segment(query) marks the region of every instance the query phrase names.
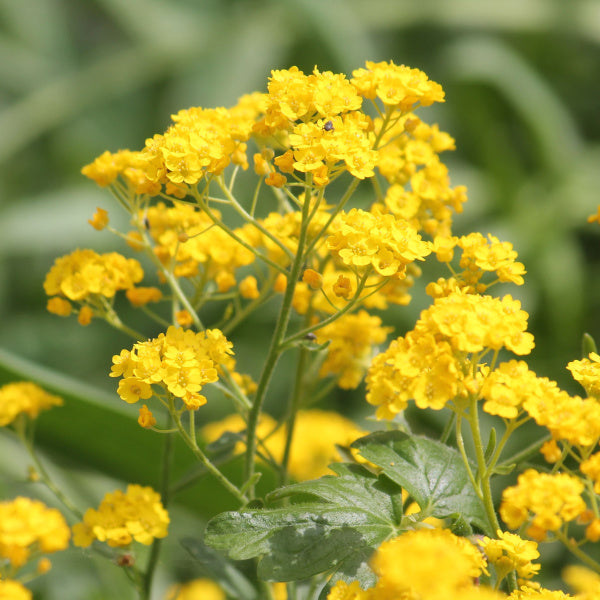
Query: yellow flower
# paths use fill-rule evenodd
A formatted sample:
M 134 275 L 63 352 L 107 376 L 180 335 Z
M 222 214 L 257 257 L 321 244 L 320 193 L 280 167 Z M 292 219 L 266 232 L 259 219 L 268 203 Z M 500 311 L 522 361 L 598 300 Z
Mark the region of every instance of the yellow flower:
M 60 397 L 49 394 L 32 382 L 16 382 L 9 383 L 0 388 L 0 426 L 4 426 L 13 422 L 20 414 L 24 414 L 33 419 L 37 417 L 42 410 L 46 410 L 54 406 L 60 406 L 64 403 Z
M 136 403 L 141 399 L 149 399 L 153 394 L 151 386 L 147 383 L 135 377 L 128 377 L 120 381 L 118 388 L 118 394 L 124 401 L 130 404 Z
M 522 588 L 513 592 L 508 596 L 508 600 L 567 600 L 573 597 L 561 591 L 554 591 L 541 588 L 537 589 L 527 586 L 523 586 Z
M 188 311 L 184 309 L 176 312 L 175 317 L 176 323 L 182 327 L 190 327 L 193 323 L 193 319 L 191 315 Z
M 0 557 L 7 560 L 15 568 L 20 567 L 26 563 L 30 555 L 34 552 L 50 553 L 66 549 L 70 538 L 70 531 L 62 515 L 58 510 L 46 507 L 42 502 L 23 497 L 18 497 L 11 501 L 0 502 Z
M 149 487 L 144 487 L 134 484 L 129 484 L 125 493 L 119 490 L 111 493 L 107 493 L 97 509 L 88 509 L 84 516 L 83 522 L 73 525 L 74 545 L 82 547 L 88 547 L 94 539 L 104 542 L 113 547 L 121 547 L 128 546 L 133 540 L 148 546 L 156 538 L 162 538 L 166 536 L 169 522 L 169 517 L 161 502 L 159 494 Z
M 497 530 L 498 539 L 490 538 L 486 536 L 482 540 L 478 542 L 485 554 L 489 563 L 495 566 L 498 581 L 502 579 L 510 572 L 514 570 L 517 572 L 517 576 L 524 579 L 529 579 L 538 573 L 540 568 L 539 564 L 535 565 L 531 562 L 539 557 L 539 553 L 537 550 L 537 543 L 529 540 L 524 540 L 517 535 Z
M 219 585 L 211 580 L 207 579 L 197 579 L 186 583 L 174 585 L 168 590 L 165 600 L 226 600 L 226 594 Z
M 377 596 L 373 594 L 372 590 L 363 590 L 358 582 L 354 581 L 349 584 L 344 581 L 340 580 L 332 587 L 327 597 L 327 600 L 377 600 Z
M 422 312 L 416 329 L 423 329 L 445 338 L 456 351 L 469 353 L 480 352 L 486 349 L 499 350 L 504 347 L 519 355 L 529 354 L 534 345 L 533 336 L 526 332 L 528 314 L 522 310 L 520 302 L 507 295 L 500 299 L 491 297 L 460 293 L 454 293 L 442 298 L 436 298 L 433 306 Z
M 306 283 L 314 290 L 320 289 L 323 284 L 323 276 L 319 273 L 313 269 L 305 269 L 302 276 L 302 281 Z
M 258 288 L 257 281 L 255 277 L 249 275 L 242 280 L 239 285 L 240 294 L 243 298 L 248 299 L 257 299 L 260 295 Z
M 600 399 L 600 357 L 597 353 L 593 352 L 586 358 L 570 362 L 567 367 L 571 372 L 574 379 L 580 383 L 589 395 Z
M 47 309 L 50 313 L 55 314 L 59 316 L 69 316 L 73 309 L 71 303 L 67 300 L 58 296 L 54 296 L 48 300 L 47 305 Z
M 139 409 L 138 424 L 144 428 L 150 428 L 156 425 L 156 420 L 151 412 L 145 404 Z
M 580 471 L 584 474 L 588 476 L 594 483 L 594 490 L 597 494 L 600 493 L 600 452 L 595 452 L 597 453 L 593 454 L 585 460 L 581 462 L 580 467 Z
M 86 326 L 90 324 L 92 319 L 94 315 L 94 312 L 92 308 L 86 305 L 84 305 L 79 309 L 78 314 L 78 323 L 83 326 Z
M 366 380 L 368 392 L 366 398 L 369 403 L 378 407 L 376 414 L 377 418 L 393 419 L 398 413 L 403 411 L 410 400 L 414 400 L 419 408 L 441 409 L 459 393 L 462 379 L 460 365 L 449 343 L 430 334 L 417 329 L 393 341 L 387 350 L 375 356 L 368 371 Z
M 152 302 L 159 302 L 162 298 L 162 291 L 155 287 L 134 287 L 126 290 L 126 297 L 134 307 L 140 307 Z
M 109 221 L 108 212 L 101 208 L 97 207 L 96 212 L 91 220 L 88 220 L 88 223 L 95 229 L 99 231 L 105 228 Z

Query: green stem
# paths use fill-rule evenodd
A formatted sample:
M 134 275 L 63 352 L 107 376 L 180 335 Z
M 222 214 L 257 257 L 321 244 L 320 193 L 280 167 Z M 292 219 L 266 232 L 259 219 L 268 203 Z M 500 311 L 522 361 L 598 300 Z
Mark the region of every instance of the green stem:
M 292 261 L 294 257 L 293 254 L 281 241 L 250 214 L 246 212 L 231 193 L 231 192 L 225 185 L 221 176 L 216 180 L 225 194 L 231 205 L 245 221 L 251 224 L 259 230 L 263 235 L 269 239 Z
M 549 433 L 541 439 L 534 442 L 522 450 L 501 462 L 500 465 L 520 464 L 530 457 L 537 453 L 543 444 L 550 440 L 552 437 Z
M 467 418 L 470 428 L 475 450 L 475 455 L 477 464 L 478 480 L 484 506 L 491 529 L 495 534 L 500 528 L 493 501 L 491 486 L 491 477 L 486 467 L 485 454 L 485 449 L 482 441 L 479 420 L 477 400 L 477 396 L 472 396 L 470 400 L 469 414 Z
M 297 412 L 302 399 L 303 383 L 303 378 L 308 357 L 308 352 L 306 348 L 300 348 L 299 353 L 294 380 L 294 384 L 287 422 L 287 426 L 285 446 L 281 464 L 281 469 L 280 486 L 287 485 L 289 478 L 288 467 L 295 426 Z
M 202 196 L 195 191 L 194 196 L 198 205 L 214 223 L 216 225 L 224 231 L 233 239 L 253 254 L 258 258 L 278 271 L 285 274 L 285 269 L 280 265 L 263 254 L 259 252 L 251 245 L 242 239 L 231 229 L 222 222 L 212 211 Z
M 292 303 L 295 289 L 303 264 L 303 260 L 309 222 L 310 201 L 303 204 L 301 225 L 298 240 L 298 250 L 292 262 L 287 279 L 287 284 L 276 325 L 258 384 L 253 404 L 248 417 L 246 456 L 245 463 L 245 480 L 248 484 L 248 493 L 253 497 L 254 489 L 253 479 L 255 468 L 255 457 L 257 441 L 256 430 L 268 387 L 278 360 L 284 350 L 283 343 L 287 330 L 292 308 Z M 306 187 L 305 197 L 310 198 L 310 186 Z
M 573 539 L 568 537 L 559 530 L 555 534 L 556 538 L 561 541 L 568 550 L 575 556 L 594 571 L 600 575 L 600 563 L 596 561 L 582 550 L 574 541 Z
M 456 427 L 455 427 L 457 446 L 468 474 L 469 479 L 477 496 L 482 500 L 482 492 L 478 483 L 472 471 L 466 451 L 464 443 L 464 439 L 462 433 L 462 414 L 457 414 Z
M 206 468 L 231 494 L 239 500 L 241 504 L 246 504 L 248 500 L 247 496 L 239 490 L 237 486 L 230 481 L 209 459 L 190 436 L 183 425 L 179 413 L 175 410 L 173 398 L 170 398 L 170 413 L 176 425 L 180 435 L 186 444 L 190 449 L 194 455 Z
M 20 439 L 26 449 L 43 484 L 48 488 L 67 510 L 69 510 L 79 521 L 83 520 L 83 514 L 67 497 L 54 482 L 35 453 L 33 441 L 33 434 L 27 435 L 25 428 L 25 417 L 22 417 L 21 423 L 17 423 L 15 428 Z
M 369 271 L 367 271 L 359 282 L 357 288 L 353 297 L 343 308 L 316 324 L 305 328 L 282 341 L 282 345 L 287 346 L 300 339 L 305 338 L 308 334 L 320 329 L 340 318 L 341 316 L 357 307 L 365 298 L 360 296 L 367 282 Z
M 171 466 L 173 457 L 173 441 L 171 435 L 166 435 L 164 440 L 161 464 L 161 469 L 159 490 L 164 508 L 167 508 L 169 503 L 169 487 Z M 143 579 L 143 590 L 145 598 L 149 598 L 152 584 L 153 577 L 159 558 L 162 540 L 156 537 L 153 542 L 145 573 Z M 172 423 L 168 423 L 167 426 L 169 429 Z

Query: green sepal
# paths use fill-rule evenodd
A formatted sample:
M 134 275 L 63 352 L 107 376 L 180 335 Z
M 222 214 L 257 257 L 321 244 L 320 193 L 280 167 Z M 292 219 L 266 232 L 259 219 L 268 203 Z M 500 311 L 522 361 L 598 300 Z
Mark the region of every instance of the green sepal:
M 484 454 L 486 465 L 494 453 L 496 447 L 496 432 L 495 428 L 491 428 L 487 446 L 485 452 L 485 456 Z
M 582 337 L 582 357 L 587 358 L 591 352 L 597 353 L 597 346 L 593 337 L 588 333 L 584 333 Z
M 507 475 L 513 472 L 516 467 L 516 463 L 512 463 L 508 464 L 502 464 L 498 465 L 493 468 L 493 474 L 503 475 Z

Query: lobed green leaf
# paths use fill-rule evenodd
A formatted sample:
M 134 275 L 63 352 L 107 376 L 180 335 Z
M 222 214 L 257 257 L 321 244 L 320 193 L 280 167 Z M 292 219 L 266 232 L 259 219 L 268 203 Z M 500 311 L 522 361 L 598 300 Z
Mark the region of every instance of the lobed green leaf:
M 467 470 L 458 451 L 442 443 L 422 437 L 412 436 L 400 431 L 384 431 L 374 433 L 355 441 L 351 446 L 357 449 L 364 458 L 378 466 L 392 481 L 406 489 L 424 512 L 431 516 L 442 518 L 461 516 L 465 520 L 488 534 L 492 534 L 487 519 L 483 503 L 477 495 L 470 481 Z

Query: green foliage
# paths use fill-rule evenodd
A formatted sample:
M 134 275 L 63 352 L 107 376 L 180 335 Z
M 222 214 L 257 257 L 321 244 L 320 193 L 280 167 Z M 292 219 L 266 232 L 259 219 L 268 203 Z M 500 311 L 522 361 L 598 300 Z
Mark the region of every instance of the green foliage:
M 331 466 L 338 476 L 326 476 L 317 480 L 289 486 L 276 491 L 269 495 L 266 509 L 229 512 L 218 515 L 207 524 L 205 541 L 214 548 L 227 551 L 228 556 L 236 560 L 261 557 L 258 567 L 258 574 L 262 579 L 280 581 L 302 580 L 321 573 L 333 574 L 332 582 L 340 578 L 348 580 L 358 579 L 363 586 L 371 585 L 374 579 L 367 562 L 375 547 L 402 528 L 398 510 L 397 496 L 401 495 L 401 489 L 359 465 L 341 463 Z M 270 508 L 272 503 L 285 498 L 292 500 L 292 505 L 279 508 Z M 305 500 L 307 495 L 315 497 L 310 501 Z
M 425 516 L 442 518 L 462 516 L 464 520 L 475 525 L 489 535 L 490 529 L 483 505 L 473 490 L 467 471 L 458 451 L 434 440 L 412 436 L 399 431 L 383 431 L 374 433 L 358 440 L 352 444 L 364 458 L 378 466 L 393 481 L 404 488 L 418 504 Z

